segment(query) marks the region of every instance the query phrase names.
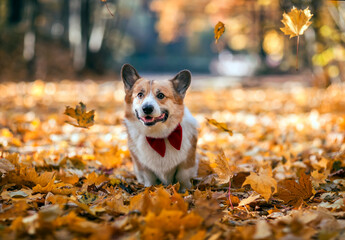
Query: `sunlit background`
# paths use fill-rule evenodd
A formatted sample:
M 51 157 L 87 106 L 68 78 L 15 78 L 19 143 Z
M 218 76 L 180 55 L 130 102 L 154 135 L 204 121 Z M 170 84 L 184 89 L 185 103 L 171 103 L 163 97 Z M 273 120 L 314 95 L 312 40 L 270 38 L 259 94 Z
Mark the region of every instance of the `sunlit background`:
M 151 73 L 171 73 L 186 68 L 197 74 L 210 74 L 215 76 L 246 77 L 255 76 L 304 74 L 313 85 L 326 86 L 333 82 L 338 82 L 345 78 L 345 59 L 345 2 L 341 1 L 308 0 L 304 1 L 269 0 L 109 0 L 105 2 L 98 0 L 1 0 L 0 5 L 0 81 L 23 81 L 40 79 L 51 81 L 66 79 L 84 79 L 117 78 L 121 65 L 128 62 L 134 65 L 140 72 Z M 289 11 L 293 6 L 303 9 L 309 7 L 313 15 L 312 24 L 301 38 L 299 52 L 299 72 L 295 70 L 296 38 L 290 39 L 280 31 L 282 14 Z M 218 20 L 224 22 L 226 30 L 216 45 L 214 40 L 213 29 Z

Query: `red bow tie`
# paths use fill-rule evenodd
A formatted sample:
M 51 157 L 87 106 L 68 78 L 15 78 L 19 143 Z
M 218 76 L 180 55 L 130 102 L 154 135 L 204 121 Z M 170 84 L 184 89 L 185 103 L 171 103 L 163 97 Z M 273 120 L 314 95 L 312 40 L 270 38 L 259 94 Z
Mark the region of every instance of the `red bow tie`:
M 180 124 L 178 124 L 178 125 L 175 129 L 167 138 L 169 142 L 175 149 L 180 150 L 182 141 L 182 128 Z M 147 141 L 152 148 L 159 154 L 163 157 L 165 156 L 166 148 L 165 142 L 164 138 L 156 138 L 146 137 Z

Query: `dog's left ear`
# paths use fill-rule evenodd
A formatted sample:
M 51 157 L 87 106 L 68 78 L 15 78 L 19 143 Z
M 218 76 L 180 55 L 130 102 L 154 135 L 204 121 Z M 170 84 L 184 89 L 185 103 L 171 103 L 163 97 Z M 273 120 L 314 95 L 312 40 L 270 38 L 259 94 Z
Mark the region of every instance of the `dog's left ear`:
M 176 90 L 178 94 L 180 94 L 183 99 L 187 90 L 190 85 L 191 81 L 191 72 L 188 70 L 184 70 L 180 72 L 171 80 L 171 81 L 175 90 Z

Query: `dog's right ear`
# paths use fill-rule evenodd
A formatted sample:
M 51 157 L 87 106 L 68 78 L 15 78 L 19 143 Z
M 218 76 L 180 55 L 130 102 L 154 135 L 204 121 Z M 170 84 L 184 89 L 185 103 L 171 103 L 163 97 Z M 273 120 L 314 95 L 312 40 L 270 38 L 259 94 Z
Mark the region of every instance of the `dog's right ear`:
M 122 67 L 121 71 L 121 75 L 125 88 L 126 91 L 130 90 L 133 86 L 136 81 L 141 78 L 134 67 L 129 64 L 124 64 Z

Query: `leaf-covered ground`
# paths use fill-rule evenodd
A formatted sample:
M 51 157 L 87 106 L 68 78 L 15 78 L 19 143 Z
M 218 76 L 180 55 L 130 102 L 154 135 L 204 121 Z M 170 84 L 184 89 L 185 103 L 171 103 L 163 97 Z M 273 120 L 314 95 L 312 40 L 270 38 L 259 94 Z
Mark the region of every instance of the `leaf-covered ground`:
M 33 83 L 4 83 L 0 85 L 0 167 L 1 185 L 0 208 L 0 239 L 9 239 L 168 239 L 345 239 L 345 171 L 345 107 L 344 86 L 335 85 L 325 89 L 306 88 L 291 84 L 285 84 L 278 88 L 242 88 L 190 91 L 186 99 L 187 104 L 201 125 L 197 153 L 200 160 L 199 176 L 193 180 L 194 187 L 185 193 L 178 193 L 178 185 L 145 188 L 137 182 L 133 174 L 123 124 L 123 88 L 121 83 L 68 82 L 48 83 L 37 81 Z M 70 118 L 63 114 L 66 106 L 74 106 L 83 101 L 90 110 L 95 109 L 95 125 L 88 129 L 75 127 L 66 123 Z M 231 193 L 229 202 L 229 179 L 231 183 Z

